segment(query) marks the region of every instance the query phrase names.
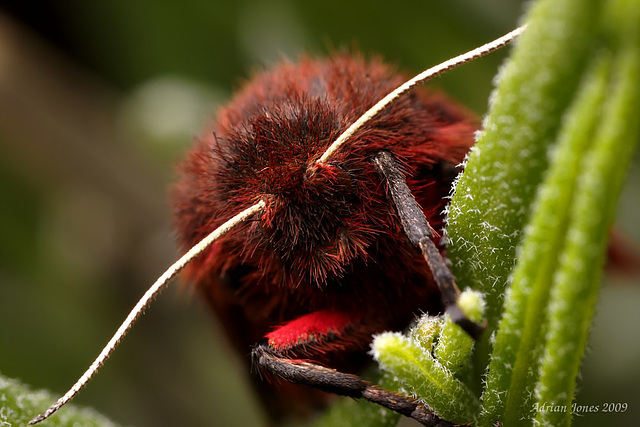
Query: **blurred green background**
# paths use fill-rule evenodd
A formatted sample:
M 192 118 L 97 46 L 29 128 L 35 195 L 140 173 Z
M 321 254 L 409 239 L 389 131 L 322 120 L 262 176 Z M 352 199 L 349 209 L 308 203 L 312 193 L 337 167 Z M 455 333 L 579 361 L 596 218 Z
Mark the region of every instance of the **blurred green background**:
M 166 192 L 175 175 L 174 166 L 219 105 L 254 72 L 285 57 L 294 59 L 301 54 L 324 55 L 343 50 L 377 54 L 410 75 L 505 33 L 516 26 L 524 4 L 518 0 L 450 1 L 353 1 L 296 2 L 289 0 L 218 1 L 192 0 L 185 1 L 117 0 L 99 2 L 31 0 L 0 5 L 0 372 L 36 386 L 63 393 L 94 358 L 138 298 L 177 255 Z M 219 337 L 219 329 L 205 306 L 183 286 L 174 286 L 159 298 L 94 381 L 75 399 L 126 425 L 262 425 L 261 415 L 248 386 L 246 369 Z M 576 417 L 576 425 L 619 424 L 640 418 L 640 340 L 640 288 L 638 280 L 607 277 L 578 397 L 578 404 L 629 403 L 627 417 L 600 413 Z M 458 69 L 432 83 L 480 114 L 485 112 L 493 78 L 506 53 L 502 51 Z M 640 168 L 637 161 L 621 203 L 618 226 L 636 248 L 640 247 Z

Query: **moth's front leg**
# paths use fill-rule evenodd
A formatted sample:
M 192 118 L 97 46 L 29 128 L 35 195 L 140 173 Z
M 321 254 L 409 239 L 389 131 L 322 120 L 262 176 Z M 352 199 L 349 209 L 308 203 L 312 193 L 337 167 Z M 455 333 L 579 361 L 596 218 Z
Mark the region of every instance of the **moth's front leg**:
M 472 338 L 477 339 L 484 330 L 484 326 L 476 323 L 467 318 L 460 309 L 457 303 L 460 292 L 456 284 L 455 279 L 442 256 L 432 240 L 434 232 L 420 206 L 415 199 L 408 186 L 405 178 L 392 154 L 387 151 L 381 151 L 373 159 L 380 175 L 387 184 L 389 197 L 395 207 L 409 241 L 421 251 L 432 273 L 434 279 L 441 293 L 441 297 L 447 313 L 455 323 L 462 327 Z

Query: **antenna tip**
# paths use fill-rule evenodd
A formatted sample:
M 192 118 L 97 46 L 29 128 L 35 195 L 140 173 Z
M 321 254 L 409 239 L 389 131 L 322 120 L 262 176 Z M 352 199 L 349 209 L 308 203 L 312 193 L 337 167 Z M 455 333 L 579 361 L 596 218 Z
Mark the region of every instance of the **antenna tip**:
M 39 423 L 45 419 L 47 418 L 45 416 L 44 413 L 35 417 L 28 422 L 29 425 L 34 425 Z
M 35 417 L 28 422 L 29 425 L 34 425 L 39 423 L 47 419 L 61 407 L 62 406 L 57 403 L 56 404 L 50 407 L 45 411 Z

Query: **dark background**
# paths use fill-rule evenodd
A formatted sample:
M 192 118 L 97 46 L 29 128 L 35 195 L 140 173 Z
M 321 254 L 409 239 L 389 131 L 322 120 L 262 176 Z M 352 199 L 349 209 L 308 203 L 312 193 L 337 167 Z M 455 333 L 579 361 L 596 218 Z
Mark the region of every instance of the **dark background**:
M 267 1 L 188 1 L 116 0 L 93 2 L 60 0 L 3 2 L 0 11 L 0 373 L 62 394 L 91 362 L 142 293 L 177 256 L 165 190 L 174 178 L 174 165 L 217 108 L 251 73 L 283 57 L 295 58 L 302 53 L 324 55 L 344 49 L 378 55 L 412 74 L 492 39 L 516 27 L 523 3 L 515 0 L 354 2 L 327 0 L 321 2 Z M 218 336 L 218 330 L 205 306 L 177 283 L 158 299 L 98 376 L 75 401 L 95 408 L 126 425 L 260 425 L 260 414 L 247 386 L 246 370 Z M 640 417 L 639 369 L 640 349 L 636 326 L 640 323 L 640 295 L 637 280 L 607 278 L 578 399 L 579 404 L 592 405 L 607 402 L 628 402 L 630 420 Z M 433 83 L 476 112 L 484 114 L 493 79 L 506 52 L 499 52 L 449 73 Z M 618 226 L 631 242 L 640 243 L 639 169 L 636 164 L 621 204 Z M 623 424 L 624 418 L 601 413 L 577 418 L 576 425 Z

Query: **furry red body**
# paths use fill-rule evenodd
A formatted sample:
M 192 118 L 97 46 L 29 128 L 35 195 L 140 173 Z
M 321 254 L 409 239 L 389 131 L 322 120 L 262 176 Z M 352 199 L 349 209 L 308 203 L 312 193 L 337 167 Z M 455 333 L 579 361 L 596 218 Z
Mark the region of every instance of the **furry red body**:
M 181 166 L 182 177 L 174 192 L 175 220 L 184 246 L 191 246 L 238 211 L 264 198 L 268 205 L 260 218 L 242 225 L 212 247 L 189 267 L 188 274 L 225 324 L 230 338 L 244 355 L 252 345 L 265 337 L 271 347 L 292 357 L 307 357 L 333 366 L 343 355 L 367 349 L 372 332 L 405 328 L 417 312 L 438 309 L 441 303 L 429 270 L 420 252 L 409 244 L 370 157 L 380 150 L 388 150 L 404 165 L 407 182 L 434 230 L 442 227 L 442 213 L 453 177 L 453 166 L 461 163 L 472 142 L 476 124 L 473 117 L 441 96 L 416 92 L 402 98 L 360 130 L 327 164 L 314 167 L 316 161 L 334 139 L 372 105 L 405 80 L 378 62 L 339 56 L 332 59 L 285 64 L 252 80 L 220 113 L 212 129 L 197 144 Z

